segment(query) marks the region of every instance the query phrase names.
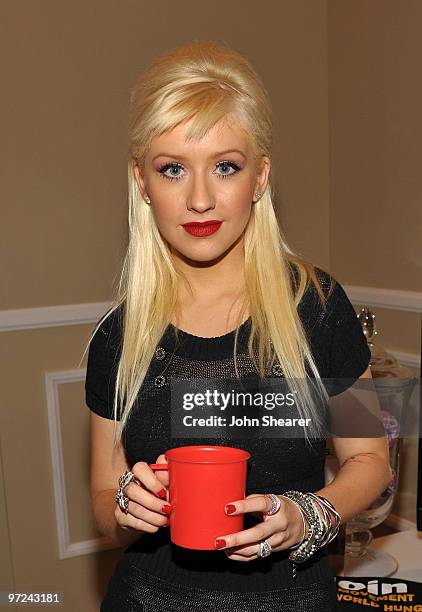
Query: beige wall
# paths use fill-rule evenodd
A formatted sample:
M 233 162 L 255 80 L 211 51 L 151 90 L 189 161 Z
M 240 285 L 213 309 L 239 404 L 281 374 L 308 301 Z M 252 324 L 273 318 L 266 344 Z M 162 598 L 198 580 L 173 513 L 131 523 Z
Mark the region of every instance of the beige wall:
M 221 7 L 191 1 L 151 3 L 129 0 L 124 2 L 39 0 L 4 4 L 1 58 L 5 61 L 2 83 L 6 95 L 0 154 L 3 228 L 0 259 L 8 264 L 2 267 L 1 310 L 108 301 L 111 297 L 126 242 L 126 140 L 128 93 L 138 72 L 158 53 L 196 37 L 226 41 L 253 61 L 268 89 L 274 108 L 276 146 L 273 165 L 277 180 L 278 210 L 289 244 L 348 283 L 419 290 L 414 277 L 420 268 L 420 251 L 416 241 L 415 224 L 419 177 L 416 171 L 419 120 L 416 79 L 420 40 L 416 30 L 418 2 L 327 2 L 323 0 L 263 0 L 251 19 L 244 2 L 230 2 Z M 0 345 L 2 402 L 0 460 L 0 513 L 1 589 L 56 589 L 65 591 L 65 610 L 95 610 L 120 550 L 59 559 L 45 380 L 45 373 L 70 372 L 69 380 L 58 384 L 59 435 L 63 448 L 65 488 L 71 544 L 89 541 L 99 535 L 88 515 L 88 411 L 83 402 L 83 384 L 74 372 L 92 324 L 3 332 Z M 416 352 L 416 318 L 389 310 L 382 331 L 397 350 Z M 375 229 L 360 234 L 363 214 Z M 363 264 L 370 245 L 376 245 L 367 270 Z M 397 322 L 407 330 L 403 335 L 395 330 Z
M 417 0 L 408 0 L 398 3 L 393 0 L 373 0 L 369 2 L 357 2 L 353 0 L 328 1 L 329 128 L 330 206 L 330 253 L 331 271 L 346 284 L 422 292 L 422 250 L 421 245 L 422 211 L 421 201 L 422 185 L 421 161 L 422 127 L 420 110 L 422 106 L 422 83 L 420 76 L 422 3 Z M 374 308 L 378 329 L 377 343 L 391 350 L 414 354 L 420 352 L 421 332 L 421 313 L 379 308 Z M 400 481 L 400 493 L 396 498 L 392 512 L 414 522 L 416 516 L 417 439 L 403 440 Z M 356 304 L 356 310 L 365 304 Z M 413 368 L 415 376 L 420 371 Z
M 325 2 L 264 2 L 252 21 L 240 3 L 225 4 L 223 20 L 215 5 L 203 3 L 199 12 L 197 2 L 181 1 L 176 11 L 170 2 L 158 4 L 131 0 L 122 3 L 94 0 L 68 3 L 54 0 L 40 0 L 23 4 L 9 3 L 2 9 L 6 19 L 3 42 L 9 61 L 2 86 L 8 94 L 7 116 L 2 133 L 1 161 L 3 198 L 7 225 L 15 229 L 2 236 L 0 258 L 10 262 L 3 272 L 2 309 L 102 301 L 110 298 L 112 280 L 117 272 L 125 243 L 127 116 L 129 90 L 140 70 L 158 53 L 196 37 L 225 40 L 253 61 L 269 90 L 274 105 L 278 186 L 289 238 L 322 264 L 329 266 L 326 23 Z M 303 230 L 300 211 L 306 208 L 309 218 Z M 167 6 L 172 18 L 167 21 L 162 18 Z
M 422 210 L 421 202 L 422 184 L 421 161 L 422 126 L 420 110 L 422 106 L 422 82 L 420 75 L 422 3 L 417 0 L 408 0 L 398 3 L 393 0 L 373 0 L 369 2 L 341 1 L 328 2 L 329 111 L 330 139 L 330 249 L 331 271 L 349 284 L 415 291 L 422 291 L 422 251 L 421 244 Z M 379 332 L 378 341 L 393 349 L 414 353 L 420 351 L 420 314 L 395 312 L 377 309 Z
M 340 272 L 349 282 L 364 285 L 420 291 L 422 260 L 421 242 L 422 210 L 421 204 L 422 180 L 420 151 L 422 131 L 420 112 L 422 105 L 422 84 L 418 70 L 421 53 L 420 25 L 422 20 L 422 3 L 417 0 L 406 0 L 400 3 L 390 0 L 363 2 L 344 0 L 340 2 L 329 2 L 328 20 L 330 139 L 330 177 L 331 261 L 333 270 Z

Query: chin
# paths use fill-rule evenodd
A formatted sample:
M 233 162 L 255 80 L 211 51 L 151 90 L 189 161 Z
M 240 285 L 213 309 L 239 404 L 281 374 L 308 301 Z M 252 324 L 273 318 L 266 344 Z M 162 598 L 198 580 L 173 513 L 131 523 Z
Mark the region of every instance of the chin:
M 172 245 L 171 248 L 172 252 L 181 258 L 199 263 L 210 263 L 220 259 L 230 250 L 230 245 L 225 248 L 224 246 L 219 247 L 213 246 L 213 247 L 201 245 L 206 248 L 190 248 L 192 249 L 181 248 Z

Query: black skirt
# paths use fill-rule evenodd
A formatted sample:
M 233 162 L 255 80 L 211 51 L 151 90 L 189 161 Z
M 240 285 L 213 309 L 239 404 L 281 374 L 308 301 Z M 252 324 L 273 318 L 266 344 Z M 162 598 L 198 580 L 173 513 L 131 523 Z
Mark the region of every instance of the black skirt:
M 101 604 L 100 612 L 259 612 L 339 612 L 335 579 L 329 578 L 305 586 L 261 592 L 245 592 L 208 590 L 170 583 L 156 576 L 147 573 L 133 565 L 128 566 L 122 559 L 118 564 L 109 582 L 106 594 Z

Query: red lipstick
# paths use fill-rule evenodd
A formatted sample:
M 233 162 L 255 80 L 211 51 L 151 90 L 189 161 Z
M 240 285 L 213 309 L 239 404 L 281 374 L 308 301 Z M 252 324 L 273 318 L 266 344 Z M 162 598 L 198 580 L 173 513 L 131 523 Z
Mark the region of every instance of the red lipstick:
M 215 220 L 212 220 L 204 222 L 192 222 L 181 225 L 188 233 L 194 236 L 199 237 L 205 237 L 210 235 L 216 232 L 220 227 L 223 221 Z

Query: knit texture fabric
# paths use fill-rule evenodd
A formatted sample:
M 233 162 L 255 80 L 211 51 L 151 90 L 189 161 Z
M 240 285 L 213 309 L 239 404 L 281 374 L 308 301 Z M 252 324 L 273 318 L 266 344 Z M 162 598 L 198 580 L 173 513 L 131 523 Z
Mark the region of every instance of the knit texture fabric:
M 108 586 L 107 593 L 101 604 L 100 612 L 231 612 L 334 612 L 338 610 L 335 581 L 331 578 L 325 578 L 317 582 L 305 586 L 280 589 L 263 592 L 245 592 L 209 590 L 177 584 L 173 584 L 133 566 L 129 566 L 123 558 L 118 564 Z
M 159 343 L 156 357 L 152 360 L 125 430 L 124 445 L 129 467 L 140 461 L 155 463 L 158 456 L 171 448 L 188 445 L 205 444 L 234 446 L 250 451 L 245 494 L 274 492 L 280 494 L 288 490 L 315 491 L 324 487 L 325 439 L 313 441 L 312 451 L 303 438 L 174 438 L 170 431 L 170 382 L 173 378 L 235 378 L 233 353 L 234 332 L 213 338 L 201 338 L 180 330 L 177 342 L 173 327 L 170 323 Z M 291 565 L 287 551 L 274 552 L 266 558 L 243 562 L 228 559 L 223 551 L 199 551 L 182 548 L 171 543 L 168 527 L 154 533 L 146 533 L 125 550 L 118 571 L 134 578 L 138 572 L 155 578 L 147 588 L 157 585 L 157 594 L 168 590 L 174 595 L 180 589 L 182 600 L 191 589 L 200 589 L 200 596 L 209 593 L 209 609 L 202 600 L 198 608 L 177 608 L 193 610 L 223 609 L 215 598 L 218 591 L 239 599 L 226 609 L 256 610 L 262 593 L 262 603 L 268 602 L 267 594 L 280 590 L 277 607 L 264 609 L 285 610 L 302 609 L 288 594 L 305 587 L 314 610 L 332 610 L 332 589 L 324 590 L 323 585 L 335 584 L 325 548 L 318 551 L 306 562 L 298 565 L 296 581 L 292 580 Z M 353 307 L 340 283 L 336 283 L 324 312 L 314 286 L 309 286 L 297 308 L 321 378 L 345 379 L 345 389 L 369 367 L 370 351 Z M 113 418 L 113 401 L 114 385 L 121 343 L 121 312 L 117 310 L 103 322 L 90 344 L 85 387 L 87 406 L 102 417 Z M 237 349 L 237 366 L 241 378 L 256 377 L 256 368 L 247 351 L 251 320 L 247 319 L 240 327 Z M 330 284 L 330 274 L 317 268 L 326 294 Z M 246 513 L 244 517 L 244 530 L 257 524 L 259 520 Z M 137 609 L 151 611 L 172 609 L 166 603 L 161 609 L 149 605 Z M 257 598 L 252 608 L 243 603 L 245 594 Z M 274 377 L 274 366 L 265 373 L 268 378 Z M 109 598 L 118 597 L 117 591 L 108 594 Z M 157 376 L 163 386 L 156 386 Z M 321 595 L 325 602 L 318 606 Z

